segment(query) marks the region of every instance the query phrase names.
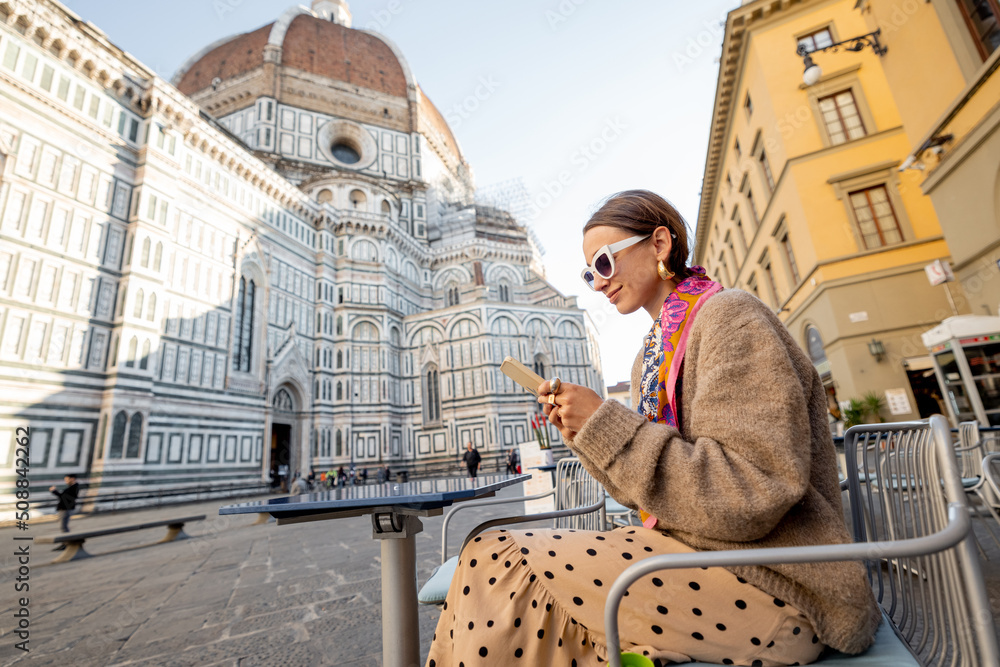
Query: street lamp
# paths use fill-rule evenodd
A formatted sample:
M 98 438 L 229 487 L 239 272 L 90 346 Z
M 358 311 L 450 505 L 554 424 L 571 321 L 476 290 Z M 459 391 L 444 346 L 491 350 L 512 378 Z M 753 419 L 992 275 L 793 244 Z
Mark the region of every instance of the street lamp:
M 873 338 L 868 344 L 868 349 L 870 353 L 875 359 L 877 363 L 881 362 L 886 353 L 884 345 L 880 340 Z
M 832 50 L 836 52 L 842 47 L 845 51 L 859 52 L 869 45 L 875 53 L 881 57 L 887 52 L 887 48 L 879 43 L 880 28 L 870 33 L 838 42 L 825 47 L 808 50 L 805 45 L 800 43 L 797 48 L 796 53 L 803 58 L 804 71 L 803 76 L 803 81 L 806 86 L 811 86 L 817 82 L 822 75 L 822 69 L 811 59 L 811 54 L 822 51 Z

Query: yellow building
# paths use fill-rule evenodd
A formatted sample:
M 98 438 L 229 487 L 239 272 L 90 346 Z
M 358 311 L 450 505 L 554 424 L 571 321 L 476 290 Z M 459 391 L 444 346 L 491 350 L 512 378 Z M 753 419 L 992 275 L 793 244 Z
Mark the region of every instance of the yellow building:
M 725 285 L 749 290 L 771 305 L 812 358 L 830 392 L 833 413 L 837 402 L 875 391 L 886 400 L 882 416 L 895 421 L 945 411 L 920 334 L 950 315 L 968 311 L 959 284 L 931 287 L 924 268 L 936 260 L 952 260 L 934 206 L 921 190 L 922 174 L 911 170 L 900 171 L 919 133 L 907 125 L 923 118 L 908 102 L 901 110 L 884 66 L 898 33 L 869 36 L 862 42 L 851 41 L 874 30 L 869 8 L 856 0 L 756 0 L 731 11 L 727 20 L 699 214 L 695 259 Z M 920 59 L 927 69 L 908 74 L 916 83 L 937 77 L 936 62 Z M 804 77 L 804 55 L 819 67 Z
M 864 18 L 870 29 L 881 26 L 892 46 L 882 61 L 885 76 L 898 105 L 910 142 L 908 167 L 917 179 L 921 192 L 930 196 L 952 255 L 952 267 L 963 288 L 972 315 L 996 315 L 1000 299 L 1000 149 L 1000 4 L 997 0 L 935 0 L 900 6 L 898 0 L 872 0 L 865 5 Z
M 950 413 L 955 421 L 977 419 L 984 425 L 1000 425 L 1000 346 L 996 316 L 1000 302 L 1000 71 L 1000 2 L 996 0 L 938 0 L 900 5 L 892 1 L 872 0 L 864 5 L 864 17 L 870 28 L 880 27 L 892 45 L 882 62 L 885 76 L 896 100 L 912 147 L 903 166 L 918 176 L 920 189 L 932 201 L 951 253 L 953 271 L 961 285 L 970 316 L 949 320 L 924 337 L 931 342 Z M 943 332 L 964 332 L 942 341 Z

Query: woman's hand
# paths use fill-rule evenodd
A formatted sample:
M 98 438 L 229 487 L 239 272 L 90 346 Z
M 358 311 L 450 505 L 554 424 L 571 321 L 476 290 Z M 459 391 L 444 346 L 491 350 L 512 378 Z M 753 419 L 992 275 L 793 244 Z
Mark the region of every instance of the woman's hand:
M 557 426 L 565 441 L 572 440 L 588 419 L 603 403 L 603 399 L 594 391 L 586 387 L 568 383 L 562 383 L 550 404 L 550 381 L 544 381 L 538 388 L 539 395 L 538 402 L 543 405 L 543 409 L 550 422 Z

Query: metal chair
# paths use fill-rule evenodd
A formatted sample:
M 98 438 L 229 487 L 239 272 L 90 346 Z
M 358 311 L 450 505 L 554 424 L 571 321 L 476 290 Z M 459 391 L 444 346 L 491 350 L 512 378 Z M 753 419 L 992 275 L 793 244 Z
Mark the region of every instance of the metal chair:
M 996 449 L 994 437 L 987 438 L 981 437 L 978 421 L 968 421 L 959 424 L 959 438 L 955 452 L 958 460 L 963 487 L 977 516 L 983 519 L 990 535 L 999 548 L 1000 546 L 997 531 L 1000 527 L 1000 516 L 994 506 L 996 499 L 987 485 L 983 462 L 985 457 Z
M 605 505 L 605 513 L 609 523 L 609 527 L 641 525 L 638 512 L 621 504 L 609 495 L 607 495 Z
M 858 426 L 849 430 L 846 437 L 847 459 L 858 464 L 847 477 L 855 544 L 663 555 L 652 557 L 628 567 L 610 588 L 605 613 L 605 626 L 610 665 L 621 667 L 618 607 L 630 583 L 657 570 L 721 566 L 854 560 L 865 561 L 871 584 L 891 632 L 882 627 L 871 650 L 859 657 L 833 654 L 816 662 L 825 666 L 859 664 L 909 664 L 990 667 L 1000 664 L 1000 654 L 985 586 L 971 535 L 971 521 L 946 419 L 933 416 L 930 421 Z
M 516 503 L 554 496 L 554 511 L 533 514 L 511 516 L 491 520 L 476 526 L 465 538 L 462 547 L 478 534 L 495 526 L 553 519 L 553 528 L 585 530 L 604 530 L 606 525 L 604 488 L 584 469 L 578 458 L 568 457 L 558 460 L 555 473 L 556 484 L 553 490 L 531 496 L 463 502 L 452 508 L 444 518 L 442 530 L 441 564 L 432 572 L 431 576 L 418 593 L 418 601 L 422 604 L 440 604 L 444 602 L 460 556 L 448 557 L 448 526 L 457 512 L 482 506 Z
M 983 471 L 986 482 L 992 492 L 1000 499 L 1000 453 L 990 453 L 985 456 L 982 463 Z

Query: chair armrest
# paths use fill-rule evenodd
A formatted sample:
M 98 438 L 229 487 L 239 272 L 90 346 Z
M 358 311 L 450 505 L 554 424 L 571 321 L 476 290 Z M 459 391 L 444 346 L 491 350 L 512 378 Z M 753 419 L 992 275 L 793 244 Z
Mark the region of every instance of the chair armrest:
M 621 600 L 630 585 L 644 576 L 663 569 L 691 569 L 707 567 L 858 560 L 870 560 L 893 557 L 910 557 L 939 552 L 958 544 L 971 531 L 971 519 L 966 505 L 959 503 L 948 503 L 948 524 L 940 531 L 923 537 L 900 540 L 794 547 L 700 552 L 652 556 L 632 565 L 622 572 L 609 589 L 605 610 L 606 646 L 611 667 L 621 667 L 621 653 L 618 622 L 618 613 Z
M 454 506 L 447 514 L 444 518 L 442 528 L 442 536 L 441 559 L 442 564 L 447 561 L 447 547 L 448 527 L 453 515 L 460 510 L 491 505 L 497 505 L 541 499 L 555 494 L 555 488 L 545 492 L 529 496 L 521 496 L 510 498 L 494 498 L 462 502 Z
M 603 495 L 598 501 L 591 505 L 534 514 L 494 519 L 483 523 L 475 527 L 466 537 L 462 545 L 462 549 L 476 536 L 480 533 L 495 526 L 530 522 L 583 514 L 598 511 L 604 507 L 604 500 Z

